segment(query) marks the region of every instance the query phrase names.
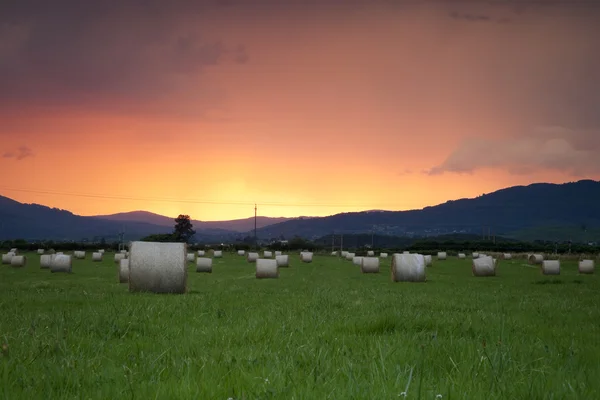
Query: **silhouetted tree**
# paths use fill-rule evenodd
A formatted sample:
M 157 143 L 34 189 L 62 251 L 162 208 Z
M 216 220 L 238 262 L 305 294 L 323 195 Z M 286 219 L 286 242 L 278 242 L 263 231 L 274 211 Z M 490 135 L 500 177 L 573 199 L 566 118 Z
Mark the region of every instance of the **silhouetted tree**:
M 189 215 L 179 215 L 175 220 L 174 235 L 176 240 L 187 243 L 196 233 L 191 222 Z

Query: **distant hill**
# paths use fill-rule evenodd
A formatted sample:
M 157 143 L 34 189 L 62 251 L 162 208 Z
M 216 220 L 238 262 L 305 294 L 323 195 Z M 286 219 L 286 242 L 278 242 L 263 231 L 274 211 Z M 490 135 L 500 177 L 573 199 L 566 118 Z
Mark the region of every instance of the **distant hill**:
M 589 180 L 560 184 L 538 183 L 526 186 L 515 186 L 470 199 L 461 199 L 418 210 L 343 213 L 325 217 L 292 220 L 268 226 L 256 232 L 262 239 L 299 236 L 312 239 L 335 233 L 355 233 L 372 232 L 376 234 L 408 236 L 412 237 L 451 234 L 502 235 L 508 238 L 517 238 L 553 240 L 568 240 L 573 236 L 573 232 L 580 232 L 577 238 L 589 241 L 600 241 L 599 233 L 600 223 L 600 182 Z
M 154 224 L 167 227 L 173 227 L 174 223 L 174 218 L 164 216 L 144 211 L 134 211 L 108 215 L 93 216 L 95 218 L 114 221 L 121 221 L 142 222 Z M 254 217 L 249 218 L 223 221 L 207 221 L 191 220 L 195 230 L 210 231 L 221 231 L 246 232 L 254 229 Z M 265 227 L 272 224 L 292 220 L 295 218 L 276 217 L 278 218 L 259 216 L 256 219 L 257 229 Z

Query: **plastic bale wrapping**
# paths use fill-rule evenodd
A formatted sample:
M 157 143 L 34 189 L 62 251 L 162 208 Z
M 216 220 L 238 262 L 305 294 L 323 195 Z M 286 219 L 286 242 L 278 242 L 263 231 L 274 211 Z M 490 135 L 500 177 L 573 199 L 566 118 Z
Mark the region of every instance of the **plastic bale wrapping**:
M 346 258 L 346 257 L 348 253 L 348 251 L 343 251 L 340 253 L 341 257 Z
M 101 262 L 103 258 L 103 253 L 97 252 L 93 252 L 92 255 L 92 261 L 95 262 Z
M 45 254 L 40 256 L 40 268 L 43 269 L 50 269 L 51 267 L 52 261 L 55 256 L 54 254 Z
M 247 262 L 252 263 L 257 262 L 255 261 L 259 259 L 259 254 L 255 252 L 249 252 L 247 255 Z
M 425 266 L 430 266 L 432 265 L 433 257 L 430 255 L 424 255 Z
M 37 249 L 37 254 L 41 255 L 44 254 L 45 250 L 44 252 L 44 249 Z
M 373 257 L 375 253 L 373 252 L 375 251 L 371 251 L 371 250 L 367 252 L 367 256 L 369 257 Z
M 136 241 L 131 244 L 130 250 L 129 267 L 129 292 L 142 292 L 165 293 L 184 294 L 187 290 L 187 265 L 186 261 L 187 247 L 186 243 L 163 243 Z
M 205 251 L 203 250 L 198 250 L 197 253 L 198 256 L 201 257 L 205 256 Z
M 7 253 L 2 255 L 2 264 L 10 265 L 12 258 L 16 255 L 13 253 L 9 252 Z
M 195 260 L 195 254 L 193 253 L 187 253 L 186 257 L 187 261 L 193 263 Z
M 544 260 L 544 259 L 543 255 L 539 254 L 532 254 L 528 256 L 528 260 L 529 264 L 533 265 L 542 264 Z
M 256 279 L 275 278 L 279 278 L 279 270 L 275 259 L 260 259 L 260 258 L 256 260 Z
M 331 256 L 337 256 L 338 252 L 337 254 L 337 251 L 333 251 L 332 253 L 331 251 Z
M 281 256 L 283 254 L 282 251 L 275 251 L 274 255 L 277 256 Z
M 352 263 L 357 266 L 361 266 L 362 264 L 363 257 L 357 256 L 356 256 L 352 258 Z
M 472 258 L 475 259 L 479 257 L 479 253 L 475 252 L 472 253 Z
M 119 265 L 119 283 L 128 283 L 129 277 L 129 259 L 124 258 L 120 260 Z
M 313 258 L 313 253 L 311 252 L 302 252 L 301 255 L 301 261 L 305 263 L 311 263 Z
M 287 255 L 276 255 L 275 258 L 277 265 L 280 268 L 284 267 L 285 268 L 289 267 L 289 256 Z
M 221 250 L 217 250 L 213 251 L 213 258 L 222 258 L 223 255 Z
M 465 259 L 466 257 L 467 256 L 463 253 L 458 253 L 458 258 L 461 259 Z
M 396 254 L 392 257 L 391 272 L 391 278 L 393 282 L 426 282 L 425 263 L 425 259 L 423 255 L 419 254 Z
M 213 259 L 208 257 L 198 257 L 196 260 L 196 272 L 201 273 L 212 273 L 212 267 Z
M 438 252 L 437 255 L 437 259 L 440 260 L 446 260 L 447 258 L 447 253 L 445 252 Z
M 22 255 L 16 255 L 12 257 L 11 262 L 11 266 L 16 267 L 25 267 L 27 263 L 27 259 L 26 256 Z
M 378 257 L 364 257 L 362 258 L 361 267 L 361 272 L 364 273 L 379 273 L 380 271 L 380 261 Z
M 125 259 L 125 254 L 119 253 L 115 253 L 114 258 L 114 262 L 117 264 L 119 264 L 121 260 Z
M 508 253 L 504 253 L 502 258 L 505 260 L 509 260 L 512 259 L 512 255 Z
M 489 256 L 484 257 L 479 257 L 472 260 L 472 272 L 474 276 L 478 277 L 482 277 L 495 276 L 496 274 L 496 263 L 494 259 Z
M 72 273 L 72 260 L 71 256 L 62 254 L 55 254 L 52 260 L 51 264 L 50 269 L 52 273 L 60 272 L 65 273 Z
M 541 264 L 541 271 L 543 275 L 560 275 L 560 261 L 558 260 L 544 260 Z
M 345 258 L 349 261 L 353 261 L 351 260 L 355 257 L 355 253 L 353 253 L 347 252 Z
M 386 258 L 388 257 L 388 253 L 380 253 L 380 257 L 382 258 Z
M 273 256 L 272 252 L 270 251 L 264 251 L 263 254 L 263 258 L 272 258 Z
M 245 250 L 238 250 L 237 252 L 238 256 L 244 256 L 245 254 Z
M 578 268 L 578 272 L 581 274 L 594 274 L 595 264 L 594 260 L 588 259 L 586 259 L 584 260 L 579 261 Z

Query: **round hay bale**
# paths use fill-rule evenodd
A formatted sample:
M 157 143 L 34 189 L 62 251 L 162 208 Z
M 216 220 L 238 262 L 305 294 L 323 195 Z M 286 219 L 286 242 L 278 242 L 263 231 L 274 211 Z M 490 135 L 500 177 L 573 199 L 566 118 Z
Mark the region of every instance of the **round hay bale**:
M 247 255 L 247 262 L 252 263 L 256 262 L 259 258 L 259 254 L 255 252 L 249 252 Z
M 105 250 L 103 249 L 101 249 L 97 251 L 100 253 L 103 254 L 105 253 Z
M 275 258 L 277 265 L 280 268 L 285 267 L 289 267 L 289 256 L 287 255 L 276 255 Z
M 508 260 L 512 259 L 512 255 L 509 253 L 504 253 L 502 256 L 502 257 L 504 260 Z
M 348 251 L 342 251 L 341 253 L 341 257 L 346 258 L 346 257 L 348 253 Z
M 187 292 L 187 266 L 186 262 L 187 246 L 185 243 L 163 243 L 136 241 L 131 244 L 130 250 L 129 267 L 129 292 L 175 293 L 180 294 Z
M 541 271 L 543 275 L 560 275 L 560 261 L 558 260 L 543 260 L 541 263 Z
M 220 250 L 214 250 L 213 253 L 213 258 L 222 258 L 222 251 Z
M 114 261 L 116 264 L 120 264 L 120 261 L 124 259 L 125 259 L 125 255 L 121 253 L 115 253 L 114 257 Z
M 97 252 L 93 252 L 92 255 L 92 261 L 95 262 L 101 262 L 103 258 L 103 253 Z
M 425 255 L 423 256 L 424 258 L 425 266 L 431 266 L 432 264 L 433 259 L 431 255 Z
M 301 261 L 305 263 L 311 263 L 313 258 L 313 253 L 311 252 L 302 252 L 301 257 Z
M 18 248 L 11 248 L 9 252 L 14 253 L 16 256 L 18 253 Z
M 282 251 L 275 251 L 274 255 L 277 256 L 279 256 L 283 254 Z
M 273 256 L 272 252 L 270 251 L 264 251 L 263 254 L 263 258 L 272 258 Z
M 119 265 L 119 283 L 127 283 L 129 279 L 129 260 L 125 258 L 124 258 L 120 260 Z
M 445 252 L 438 252 L 437 257 L 438 260 L 446 260 L 447 258 L 447 253 Z
M 73 256 L 76 259 L 85 259 L 85 251 L 74 251 Z
M 64 253 L 62 252 L 57 252 L 54 254 L 59 255 L 64 255 Z
M 426 282 L 425 263 L 425 259 L 423 255 L 419 254 L 396 254 L 392 257 L 391 274 L 391 278 L 393 282 Z
M 37 253 L 40 255 L 44 254 L 44 249 L 37 249 Z
M 205 251 L 203 250 L 198 250 L 197 253 L 198 256 L 201 257 L 205 256 Z
M 472 261 L 472 272 L 474 276 L 479 277 L 496 276 L 496 263 L 494 259 L 489 256 L 485 257 L 478 257 Z
M 475 259 L 479 257 L 479 253 L 475 252 L 472 253 L 472 258 Z
M 55 254 L 52 260 L 51 264 L 50 269 L 52 273 L 60 272 L 65 273 L 72 273 L 72 260 L 71 256 L 62 254 Z
M 458 258 L 461 259 L 465 259 L 466 257 L 467 256 L 463 253 L 458 253 Z
M 3 254 L 2 257 L 2 264 L 11 264 L 11 262 L 12 258 L 16 255 L 14 253 L 8 252 L 10 253 Z
M 256 259 L 256 279 L 275 278 L 279 278 L 279 271 L 276 260 L 272 259 Z
M 375 257 L 364 257 L 363 259 L 362 257 L 361 268 L 361 272 L 364 273 L 379 273 L 380 271 L 380 263 L 379 258 Z
M 198 257 L 196 261 L 196 272 L 201 273 L 212 273 L 212 267 L 213 259 L 208 257 Z
M 245 250 L 238 250 L 237 253 L 239 256 L 244 256 L 245 254 Z
M 16 267 L 25 267 L 27 260 L 26 256 L 22 255 L 16 255 L 12 257 L 11 262 L 11 266 Z
M 410 254 L 410 252 L 408 251 L 403 251 L 402 255 L 403 254 Z
M 331 254 L 331 256 L 337 256 L 338 255 L 337 251 L 332 251 Z
M 40 256 L 40 268 L 43 269 L 47 269 L 51 268 L 52 261 L 55 256 L 54 254 L 45 254 Z
M 357 266 L 361 266 L 362 264 L 363 257 L 357 256 L 356 256 L 352 258 L 352 263 Z
M 388 257 L 388 253 L 380 253 L 380 257 L 382 258 L 386 258 Z
M 127 254 L 127 250 L 123 249 L 119 251 L 121 252 L 119 253 L 126 255 Z
M 534 265 L 538 264 L 542 264 L 544 260 L 543 255 L 539 254 L 532 254 L 528 256 L 528 260 L 529 264 Z
M 579 261 L 578 270 L 580 274 L 594 274 L 595 264 L 594 260 L 586 259 L 587 260 L 583 260 Z
M 193 253 L 187 253 L 187 256 L 186 257 L 188 262 L 194 262 L 195 260 L 195 254 Z
M 353 253 L 347 252 L 345 257 L 346 259 L 346 260 L 350 261 L 355 257 L 355 253 Z
M 367 256 L 369 257 L 373 257 L 375 253 L 373 253 L 375 252 L 371 250 L 367 252 Z

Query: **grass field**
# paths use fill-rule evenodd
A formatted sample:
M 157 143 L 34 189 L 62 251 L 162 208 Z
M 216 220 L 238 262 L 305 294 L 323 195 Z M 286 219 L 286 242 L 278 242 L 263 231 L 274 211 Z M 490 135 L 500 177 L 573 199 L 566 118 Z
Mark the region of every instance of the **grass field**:
M 39 268 L 39 255 L 30 254 L 26 268 L 0 267 L 0 342 L 8 346 L 0 356 L 0 394 L 5 399 L 394 399 L 600 399 L 600 281 L 597 275 L 579 276 L 575 262 L 563 262 L 559 277 L 543 277 L 537 268 L 526 266 L 523 260 L 501 261 L 496 278 L 473 278 L 469 260 L 436 261 L 427 271 L 427 283 L 391 283 L 388 258 L 380 274 L 362 275 L 353 263 L 326 256 L 316 256 L 312 264 L 300 264 L 298 255 L 292 255 L 292 268 L 282 269 L 278 280 L 255 280 L 254 265 L 233 254 L 215 260 L 212 274 L 198 274 L 190 263 L 187 295 L 130 294 L 126 284 L 117 284 L 117 268 L 108 252 L 103 263 L 92 263 L 89 251 L 86 260 L 74 260 L 73 274 L 54 274 Z

